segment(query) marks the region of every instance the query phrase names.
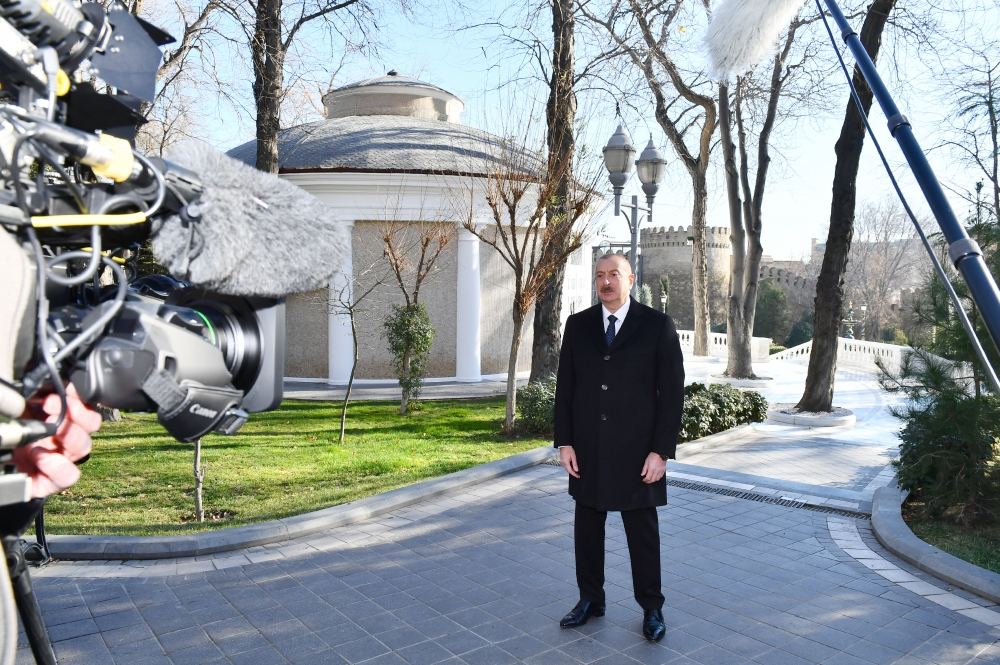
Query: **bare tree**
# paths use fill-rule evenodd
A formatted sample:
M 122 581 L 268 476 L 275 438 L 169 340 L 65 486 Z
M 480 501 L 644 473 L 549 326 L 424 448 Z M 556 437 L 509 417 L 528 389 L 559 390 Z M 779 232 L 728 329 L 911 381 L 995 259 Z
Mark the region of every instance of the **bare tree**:
M 796 406 L 800 411 L 825 412 L 832 409 L 838 340 L 843 308 L 843 281 L 852 239 L 856 196 L 856 181 L 865 135 L 862 113 L 855 104 L 853 98 L 849 98 L 840 136 L 835 146 L 837 158 L 833 183 L 830 222 L 823 262 L 817 281 L 814 334 L 803 395 Z M 878 58 L 882 33 L 897 0 L 875 0 L 868 9 L 860 34 L 860 42 L 874 62 Z M 866 118 L 870 110 L 874 95 L 856 66 L 852 78 Z
M 699 2 L 699 9 L 689 10 L 685 1 L 647 3 L 639 0 L 613 0 L 607 10 L 599 15 L 590 0 L 584 0 L 579 3 L 582 14 L 592 25 L 599 26 L 640 72 L 655 101 L 655 117 L 690 177 L 693 197 L 692 215 L 693 243 L 692 254 L 694 322 L 693 348 L 696 355 L 708 355 L 709 316 L 707 245 L 706 233 L 708 202 L 707 177 L 713 138 L 718 116 L 714 86 L 702 71 L 685 71 L 673 58 L 671 38 L 686 31 L 685 21 L 697 19 L 696 13 L 707 13 L 708 1 Z
M 493 222 L 480 227 L 470 215 L 463 227 L 494 249 L 511 270 L 514 282 L 511 309 L 513 328 L 509 352 L 504 432 L 513 433 L 515 419 L 517 362 L 525 321 L 529 311 L 557 268 L 565 263 L 569 256 L 583 245 L 587 229 L 579 222 L 592 203 L 596 194 L 594 179 L 585 183 L 573 178 L 563 215 L 556 224 L 546 224 L 546 212 L 559 187 L 565 163 L 553 171 L 545 167 L 538 155 L 527 147 L 527 141 L 522 138 L 500 139 L 493 156 L 494 167 L 487 177 L 485 197 Z
M 719 84 L 720 127 L 728 196 L 732 254 L 727 313 L 728 360 L 726 375 L 737 378 L 753 378 L 752 343 L 760 268 L 763 252 L 761 241 L 763 200 L 770 158 L 769 149 L 770 137 L 778 115 L 779 100 L 787 82 L 801 62 L 789 66 L 787 62 L 798 28 L 804 23 L 797 19 L 787 29 L 782 45 L 772 59 L 769 81 L 758 90 L 752 73 L 737 78 L 735 92 L 731 101 L 727 81 Z M 751 188 L 750 175 L 751 168 L 744 108 L 750 95 L 758 91 L 765 108 L 757 136 L 756 155 L 756 174 Z M 738 150 L 732 139 L 733 115 L 737 130 Z
M 256 114 L 257 168 L 267 172 L 277 172 L 279 167 L 278 146 L 278 135 L 281 125 L 281 105 L 286 93 L 286 59 L 293 44 L 306 25 L 322 23 L 327 36 L 336 35 L 348 45 L 344 48 L 359 48 L 371 44 L 370 35 L 377 27 L 374 5 L 366 0 L 296 0 L 286 5 L 282 0 L 217 0 L 231 17 L 243 34 L 245 46 L 249 49 L 254 77 L 252 89 Z
M 1000 219 L 1000 50 L 1000 42 L 993 42 L 983 45 L 966 45 L 960 48 L 961 58 L 964 66 L 956 72 L 949 87 L 947 100 L 957 106 L 957 113 L 947 115 L 952 123 L 951 133 L 955 136 L 945 142 L 958 156 L 961 161 L 971 166 L 981 174 L 986 192 L 988 218 Z M 973 195 L 970 191 L 966 197 L 969 203 L 976 205 L 977 216 L 983 212 L 981 196 L 984 187 L 980 186 Z
M 216 36 L 217 22 L 220 6 L 216 0 L 190 3 L 186 0 L 176 0 L 166 7 L 166 3 L 156 4 L 138 0 L 129 0 L 125 5 L 126 10 L 137 16 L 158 24 L 180 25 L 180 34 L 173 34 L 175 41 L 164 49 L 162 62 L 156 77 L 156 94 L 152 103 L 144 104 L 140 110 L 146 122 L 137 131 L 136 144 L 143 152 L 158 155 L 177 142 L 199 135 L 191 89 L 205 83 L 204 65 L 200 66 L 195 62 L 199 55 L 211 49 L 211 39 Z
M 451 239 L 451 228 L 438 223 L 404 224 L 398 221 L 388 221 L 381 227 L 381 237 L 386 260 L 397 285 L 404 298 L 405 304 L 403 311 L 421 307 L 419 296 L 421 286 L 434 269 L 436 262 Z M 402 416 L 407 414 L 410 400 L 417 396 L 422 378 L 422 371 L 414 375 L 414 354 L 417 350 L 411 340 L 403 339 L 402 357 L 397 358 L 400 373 L 401 398 L 399 412 Z M 423 368 L 423 362 L 418 362 L 419 367 Z
M 892 308 L 898 294 L 903 288 L 919 286 L 923 275 L 915 269 L 923 264 L 924 252 L 915 239 L 915 232 L 909 219 L 895 198 L 887 198 L 880 201 L 864 203 L 855 221 L 855 239 L 851 246 L 848 263 L 849 269 L 845 282 L 846 291 L 856 306 L 863 304 L 865 308 L 861 332 L 862 339 L 875 338 L 892 316 Z
M 507 58 L 522 57 L 522 65 L 513 67 L 514 73 L 509 80 L 500 83 L 500 88 L 516 86 L 520 95 L 527 85 L 542 83 L 547 91 L 546 116 L 546 139 L 550 171 L 563 173 L 563 181 L 552 200 L 546 214 L 548 224 L 558 223 L 567 216 L 566 206 L 574 160 L 588 158 L 582 151 L 578 156 L 577 133 L 582 124 L 578 112 L 577 91 L 598 77 L 601 64 L 622 54 L 617 47 L 604 45 L 594 52 L 585 52 L 582 60 L 578 59 L 576 44 L 576 0 L 524 0 L 506 5 L 515 18 L 506 21 L 499 17 L 492 21 L 469 27 L 497 29 L 504 42 L 510 45 Z M 565 273 L 564 263 L 554 271 L 552 277 L 536 301 L 534 311 L 530 381 L 540 380 L 557 372 L 562 326 L 562 301 Z M 542 32 L 542 23 L 550 21 L 550 38 Z
M 574 38 L 575 19 L 574 12 L 574 0 L 550 0 L 553 39 L 549 93 L 546 110 L 548 159 L 548 178 L 558 177 L 559 181 L 546 213 L 548 225 L 572 223 L 568 209 L 571 199 L 574 153 L 576 149 L 574 125 L 577 107 L 574 73 L 575 61 Z M 550 279 L 539 295 L 535 308 L 531 372 L 529 381 L 541 380 L 557 372 L 561 333 L 562 290 L 565 276 L 565 262 L 555 267 Z M 564 233 L 563 238 L 570 239 L 570 235 Z
M 352 365 L 345 391 L 340 414 L 338 444 L 344 444 L 348 406 L 359 360 L 359 346 L 358 342 L 357 317 L 369 313 L 367 301 L 388 278 L 388 272 L 374 263 L 342 283 L 336 293 L 328 292 L 327 305 L 331 313 L 342 314 L 348 317 L 351 329 L 353 350 Z

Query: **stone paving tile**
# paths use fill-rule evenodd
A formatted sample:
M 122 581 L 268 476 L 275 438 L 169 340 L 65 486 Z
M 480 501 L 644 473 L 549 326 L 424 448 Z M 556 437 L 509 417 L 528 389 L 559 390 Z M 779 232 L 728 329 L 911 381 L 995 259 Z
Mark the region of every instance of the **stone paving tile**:
M 63 563 L 50 567 L 34 582 L 58 650 L 65 663 L 254 663 L 367 664 L 472 663 L 716 665 L 800 665 L 804 663 L 987 663 L 997 660 L 1000 629 L 962 614 L 984 608 L 973 596 L 943 588 L 925 597 L 899 583 L 934 584 L 934 580 L 891 557 L 874 542 L 865 521 L 849 520 L 833 531 L 826 514 L 671 487 L 669 506 L 661 512 L 668 633 L 661 645 L 647 644 L 639 634 L 641 615 L 633 600 L 624 535 L 617 515 L 608 520 L 608 614 L 576 630 L 561 630 L 556 622 L 576 600 L 572 561 L 572 504 L 559 469 L 544 465 L 480 488 L 467 497 L 430 499 L 362 526 L 334 529 L 318 538 L 246 551 L 243 565 L 170 577 L 84 579 L 58 576 Z M 889 579 L 865 564 L 869 551 L 912 578 Z M 851 541 L 857 560 L 834 540 Z M 279 551 L 283 558 L 253 557 Z

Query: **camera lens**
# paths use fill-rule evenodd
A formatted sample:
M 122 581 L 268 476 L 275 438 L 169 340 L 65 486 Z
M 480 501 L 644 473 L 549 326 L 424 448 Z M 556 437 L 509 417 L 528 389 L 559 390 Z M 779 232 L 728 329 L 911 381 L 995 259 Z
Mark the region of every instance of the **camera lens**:
M 254 384 L 259 374 L 262 364 L 263 340 L 254 310 L 245 299 L 214 294 L 207 295 L 194 290 L 177 292 L 170 300 L 173 305 L 189 308 L 196 311 L 210 327 L 208 339 L 222 352 L 226 365 L 233 377 L 233 386 L 247 392 Z

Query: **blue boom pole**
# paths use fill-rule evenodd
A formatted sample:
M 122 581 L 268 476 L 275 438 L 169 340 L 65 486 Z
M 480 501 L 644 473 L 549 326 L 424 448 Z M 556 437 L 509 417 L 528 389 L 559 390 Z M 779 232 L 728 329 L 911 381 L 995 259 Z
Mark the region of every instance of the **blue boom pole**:
M 949 257 L 962 276 L 996 346 L 1000 350 L 1000 291 L 985 262 L 980 248 L 958 221 L 925 155 L 913 133 L 909 120 L 899 110 L 857 34 L 849 24 L 835 0 L 823 0 L 854 57 L 858 68 L 867 82 L 887 119 L 890 132 L 900 147 L 948 244 Z

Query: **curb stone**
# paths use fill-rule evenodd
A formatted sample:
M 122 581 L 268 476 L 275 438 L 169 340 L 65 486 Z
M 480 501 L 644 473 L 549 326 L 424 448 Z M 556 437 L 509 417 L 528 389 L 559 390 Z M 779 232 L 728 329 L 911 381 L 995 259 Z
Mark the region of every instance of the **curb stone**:
M 51 535 L 47 539 L 51 556 L 61 560 L 143 560 L 200 556 L 268 544 L 304 536 L 334 527 L 356 523 L 443 493 L 471 486 L 542 463 L 557 454 L 552 446 L 542 446 L 512 456 L 351 502 L 307 513 L 258 524 L 180 536 L 138 537 Z
M 978 595 L 995 603 L 1000 603 L 1000 575 L 960 559 L 933 546 L 914 535 L 902 518 L 901 507 L 904 497 L 896 482 L 876 490 L 873 498 L 872 529 L 877 539 L 887 550 L 916 567 L 949 583 Z

